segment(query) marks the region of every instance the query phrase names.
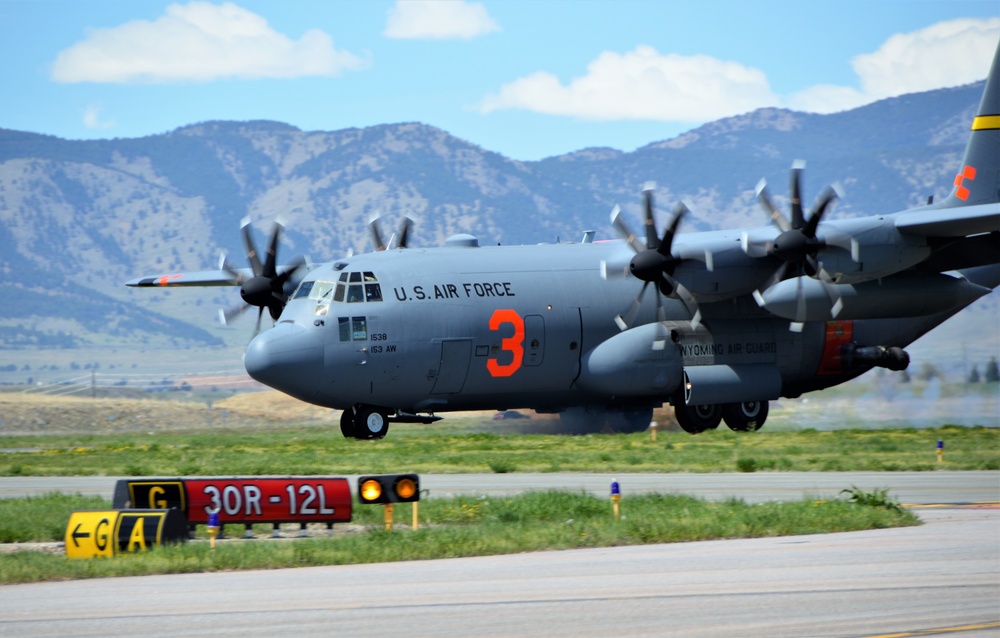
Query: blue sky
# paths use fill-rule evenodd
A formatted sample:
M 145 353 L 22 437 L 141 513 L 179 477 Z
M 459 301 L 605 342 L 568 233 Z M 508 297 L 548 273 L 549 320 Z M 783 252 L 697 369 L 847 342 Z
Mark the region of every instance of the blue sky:
M 0 0 L 0 127 L 78 139 L 140 137 L 207 120 L 277 119 L 305 130 L 333 130 L 409 121 L 423 122 L 513 159 L 534 160 L 596 145 L 627 150 L 680 134 L 704 122 L 770 105 L 827 113 L 903 93 L 966 83 L 984 78 L 1000 37 L 1000 4 L 995 0 L 755 0 L 658 0 L 516 0 L 448 1 L 316 0 L 215 2 Z

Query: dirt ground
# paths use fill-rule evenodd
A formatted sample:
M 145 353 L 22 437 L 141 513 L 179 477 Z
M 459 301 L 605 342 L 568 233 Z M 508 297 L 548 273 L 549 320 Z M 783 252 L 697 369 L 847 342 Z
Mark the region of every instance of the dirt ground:
M 209 406 L 203 403 L 168 400 L 56 397 L 16 393 L 0 393 L 0 435 L 86 433 L 149 432 L 179 429 L 205 429 L 217 427 L 247 427 L 310 422 L 339 423 L 339 412 L 310 405 L 274 391 L 238 394 Z
M 46 434 L 152 432 L 186 429 L 208 429 L 222 427 L 245 428 L 289 424 L 320 424 L 339 427 L 340 412 L 306 403 L 271 390 L 237 394 L 208 406 L 204 403 L 188 401 L 122 398 L 59 397 L 17 393 L 0 393 L 0 436 Z M 565 432 L 557 415 L 539 415 L 530 410 L 518 411 L 529 418 L 495 421 L 493 411 L 455 413 L 481 420 L 484 428 L 496 432 L 554 434 Z M 665 429 L 677 429 L 670 407 L 654 412 L 654 420 Z

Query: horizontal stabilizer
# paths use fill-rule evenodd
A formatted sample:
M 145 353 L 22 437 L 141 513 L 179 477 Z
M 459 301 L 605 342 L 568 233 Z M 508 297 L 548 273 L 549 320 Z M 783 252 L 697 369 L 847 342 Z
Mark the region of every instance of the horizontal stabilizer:
M 956 208 L 929 208 L 912 212 L 901 213 L 896 217 L 895 226 L 902 233 L 915 235 L 941 237 L 960 237 L 989 232 L 1000 231 L 1000 203 L 986 204 Z

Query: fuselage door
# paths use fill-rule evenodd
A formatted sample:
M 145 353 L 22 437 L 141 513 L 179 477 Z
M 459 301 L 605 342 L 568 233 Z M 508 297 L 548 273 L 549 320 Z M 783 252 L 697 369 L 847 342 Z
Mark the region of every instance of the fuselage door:
M 439 367 L 436 380 L 431 392 L 437 394 L 449 394 L 461 392 L 465 382 L 471 357 L 472 341 L 468 339 L 461 339 L 457 340 L 444 340 L 440 341 L 441 346 Z

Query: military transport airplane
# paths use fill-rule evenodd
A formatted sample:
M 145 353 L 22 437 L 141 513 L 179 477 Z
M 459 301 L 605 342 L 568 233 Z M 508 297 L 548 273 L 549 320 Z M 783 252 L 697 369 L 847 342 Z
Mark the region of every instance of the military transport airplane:
M 445 411 L 524 408 L 560 414 L 570 430 L 645 430 L 654 407 L 670 402 L 682 427 L 693 434 L 725 423 L 734 430 L 759 429 L 767 417 L 769 401 L 838 385 L 877 366 L 900 370 L 910 363 L 904 347 L 1000 284 L 1000 51 L 998 47 L 962 163 L 947 199 L 904 212 L 845 220 L 823 221 L 839 190 L 827 188 L 807 215 L 801 203 L 801 163 L 792 165 L 789 217 L 776 207 L 763 181 L 757 195 L 772 224 L 755 229 L 676 234 L 685 209 L 680 205 L 661 235 L 655 227 L 651 189 L 646 189 L 644 232 L 636 236 L 615 209 L 611 221 L 627 241 L 486 248 L 470 235 L 453 236 L 443 247 L 419 248 L 407 246 L 408 219 L 387 246 L 376 224 L 371 225 L 377 250 L 310 267 L 300 260 L 280 267 L 275 258 L 281 227 L 275 226 L 263 264 L 257 255 L 247 221 L 242 230 L 251 269 L 236 269 L 224 261 L 216 271 L 146 277 L 127 282 L 130 287 L 238 285 L 245 304 L 267 310 L 276 323 L 253 338 L 245 352 L 245 367 L 252 378 L 306 402 L 343 410 L 341 428 L 346 437 L 382 438 L 392 421 L 429 422 Z

